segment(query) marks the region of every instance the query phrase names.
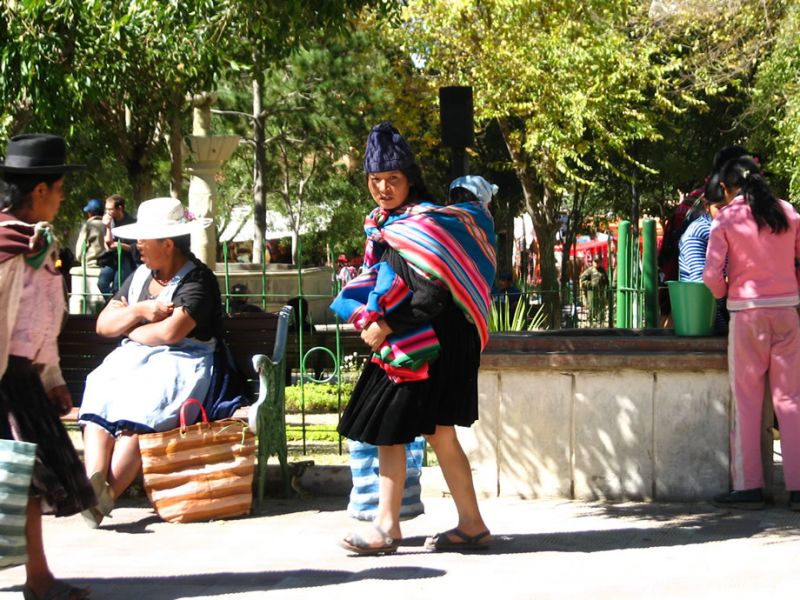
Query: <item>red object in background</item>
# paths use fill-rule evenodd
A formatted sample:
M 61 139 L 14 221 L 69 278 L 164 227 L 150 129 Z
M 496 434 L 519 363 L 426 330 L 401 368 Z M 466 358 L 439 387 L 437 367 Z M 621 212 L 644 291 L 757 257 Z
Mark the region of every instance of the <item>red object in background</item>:
M 588 242 L 582 242 L 573 244 L 570 250 L 570 258 L 583 257 L 586 264 L 588 265 L 594 257 L 598 255 L 602 257 L 602 265 L 604 269 L 608 270 L 608 253 L 609 241 L 602 241 L 593 240 Z M 563 252 L 563 245 L 557 244 L 554 249 L 559 254 Z

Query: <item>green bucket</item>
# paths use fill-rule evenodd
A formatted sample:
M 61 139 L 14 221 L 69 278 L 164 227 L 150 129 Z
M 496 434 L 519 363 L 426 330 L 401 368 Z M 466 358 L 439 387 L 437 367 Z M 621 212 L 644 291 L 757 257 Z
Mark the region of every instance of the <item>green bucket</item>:
M 716 302 L 712 294 L 703 282 L 667 281 L 675 333 L 680 336 L 707 336 L 712 335 L 716 312 Z

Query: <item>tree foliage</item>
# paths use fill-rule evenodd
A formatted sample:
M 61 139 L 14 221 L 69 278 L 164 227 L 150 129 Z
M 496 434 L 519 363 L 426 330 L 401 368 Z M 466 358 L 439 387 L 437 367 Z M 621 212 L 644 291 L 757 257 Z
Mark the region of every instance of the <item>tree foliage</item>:
M 800 47 L 797 42 L 800 37 L 800 3 L 794 1 L 787 4 L 786 11 L 776 27 L 776 36 L 774 49 L 760 65 L 756 74 L 750 109 L 745 118 L 745 123 L 753 133 L 748 143 L 766 155 L 768 169 L 774 174 L 778 187 L 795 199 L 800 195 Z
M 182 134 L 188 133 L 192 94 L 218 90 L 221 108 L 246 117 L 216 119 L 215 131 L 235 129 L 246 137 L 253 153 L 238 152 L 219 187 L 228 202 L 253 203 L 257 216 L 280 207 L 299 225 L 316 216 L 327 221 L 335 252 L 351 253 L 360 247 L 360 220 L 370 205 L 360 171 L 361 150 L 369 128 L 382 119 L 392 120 L 412 144 L 434 196 L 444 198 L 448 182 L 448 151 L 439 144 L 437 87 L 463 83 L 474 87 L 478 143 L 470 151 L 473 168 L 501 185 L 501 196 L 493 207 L 508 268 L 511 220 L 523 205 L 533 218 L 542 250 L 551 248 L 563 213 L 581 210 L 629 217 L 633 180 L 645 214 L 664 215 L 675 201 L 675 188 L 684 189 L 703 180 L 715 151 L 722 145 L 739 142 L 765 155 L 779 191 L 800 192 L 800 73 L 798 0 L 449 0 L 338 0 L 322 2 L 283 0 L 8 0 L 0 5 L 0 138 L 25 130 L 55 130 L 70 137 L 70 156 L 90 165 L 89 173 L 73 181 L 78 198 L 70 198 L 61 219 L 78 210 L 87 197 L 117 192 L 140 199 L 171 185 L 179 194 Z M 550 251 L 540 254 L 545 288 L 557 289 L 556 274 Z
M 476 116 L 480 121 L 497 120 L 534 223 L 540 246 L 543 287 L 556 290 L 555 262 L 551 252 L 565 197 L 577 185 L 591 185 L 598 169 L 622 175 L 628 164 L 648 169 L 635 155 L 635 142 L 660 138 L 657 124 L 663 115 L 678 112 L 693 99 L 671 83 L 676 64 L 665 57 L 649 26 L 641 3 L 630 0 L 597 0 L 578 3 L 562 1 L 526 0 L 411 0 L 405 12 L 409 44 L 438 85 L 472 85 L 475 91 Z M 555 301 L 550 315 L 556 320 Z

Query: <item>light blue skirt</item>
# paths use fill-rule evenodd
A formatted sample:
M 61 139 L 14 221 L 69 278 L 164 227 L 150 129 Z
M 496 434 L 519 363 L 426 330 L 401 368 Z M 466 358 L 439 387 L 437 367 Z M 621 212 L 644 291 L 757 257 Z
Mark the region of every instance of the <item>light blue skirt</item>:
M 79 414 L 79 423 L 94 422 L 114 434 L 124 431 L 142 433 L 166 431 L 178 427 L 180 406 L 190 397 L 204 402 L 209 391 L 212 373 L 215 340 L 204 342 L 188 338 L 175 345 L 146 346 L 125 338 L 120 346 L 107 356 L 103 363 L 88 376 Z M 186 410 L 187 423 L 194 423 L 200 413 L 195 404 Z

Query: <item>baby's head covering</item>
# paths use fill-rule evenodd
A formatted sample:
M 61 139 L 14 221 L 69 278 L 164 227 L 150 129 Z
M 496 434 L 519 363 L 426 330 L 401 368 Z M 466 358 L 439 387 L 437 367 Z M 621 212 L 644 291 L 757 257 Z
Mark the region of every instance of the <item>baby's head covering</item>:
M 409 146 L 397 129 L 389 122 L 382 122 L 374 127 L 370 133 L 367 142 L 364 161 L 364 169 L 366 173 L 384 172 L 404 169 L 415 163 L 414 155 Z
M 498 186 L 491 183 L 481 176 L 473 175 L 467 175 L 458 178 L 452 181 L 449 188 L 451 195 L 453 191 L 458 188 L 463 188 L 471 193 L 480 201 L 482 205 L 487 206 L 491 202 L 492 198 L 499 190 Z

